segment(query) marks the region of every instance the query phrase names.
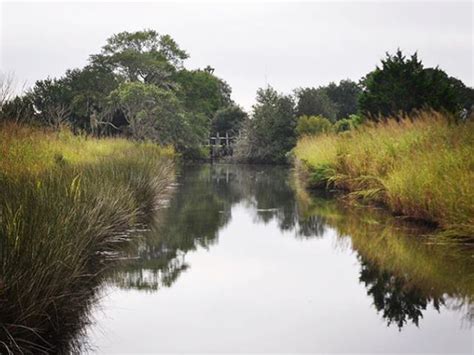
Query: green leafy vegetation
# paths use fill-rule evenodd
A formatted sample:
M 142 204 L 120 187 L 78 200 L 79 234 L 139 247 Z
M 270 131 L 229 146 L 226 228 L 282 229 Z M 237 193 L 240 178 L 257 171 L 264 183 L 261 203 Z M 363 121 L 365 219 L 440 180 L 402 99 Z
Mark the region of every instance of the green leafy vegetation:
M 257 103 L 253 107 L 252 118 L 245 121 L 242 130 L 241 138 L 237 143 L 235 155 L 238 160 L 251 162 L 270 163 L 284 163 L 286 160 L 286 155 L 295 144 L 296 140 L 295 130 L 296 122 L 294 103 L 292 96 L 283 95 L 279 93 L 271 87 L 266 88 L 258 90 L 256 99 Z
M 296 132 L 299 136 L 310 135 L 314 135 L 331 132 L 333 129 L 333 125 L 328 119 L 321 116 L 308 116 L 304 115 L 300 117 L 299 116 L 296 128 Z
M 299 117 L 304 115 L 311 116 L 322 116 L 327 118 L 332 122 L 342 119 L 357 112 L 358 108 L 357 104 L 361 89 L 357 83 L 348 79 L 342 81 L 338 84 L 332 82 L 328 85 L 317 88 L 302 88 L 295 90 L 295 95 L 297 100 L 296 113 Z
M 189 56 L 169 35 L 162 35 L 152 29 L 134 32 L 121 32 L 110 37 L 100 53 L 91 55 L 87 66 L 81 69 L 68 70 L 63 77 L 37 81 L 33 87 L 23 95 L 8 99 L 0 105 L 0 120 L 31 123 L 57 128 L 67 123 L 75 132 L 85 132 L 96 136 L 107 135 L 121 135 L 137 140 L 147 139 L 162 144 L 170 144 L 187 159 L 204 158 L 203 147 L 207 144 L 211 128 L 236 130 L 241 112 L 237 113 L 231 97 L 231 89 L 227 83 L 213 74 L 214 69 L 209 66 L 203 69 L 189 70 L 184 67 L 184 62 Z M 217 112 L 227 109 L 237 118 L 222 116 L 222 112 L 216 116 Z M 214 124 L 214 117 L 220 121 Z
M 405 57 L 399 49 L 394 56 L 387 53 L 380 68 L 378 67 L 361 80 L 363 90 L 359 100 L 359 109 L 365 115 L 373 119 L 401 114 L 411 113 L 415 110 L 430 109 L 455 113 L 463 108 L 470 109 L 474 99 L 474 90 L 465 86 L 460 80 L 450 77 L 442 70 L 438 68 L 425 68 L 415 52 L 409 59 Z

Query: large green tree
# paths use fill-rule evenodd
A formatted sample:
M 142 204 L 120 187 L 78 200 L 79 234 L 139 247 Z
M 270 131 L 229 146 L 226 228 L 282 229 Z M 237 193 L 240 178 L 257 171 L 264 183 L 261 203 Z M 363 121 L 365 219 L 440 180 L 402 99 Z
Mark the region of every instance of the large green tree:
M 344 80 L 340 80 L 339 84 L 332 82 L 323 89 L 332 102 L 336 105 L 337 111 L 336 119 L 338 120 L 349 117 L 352 113 L 353 114 L 357 113 L 358 107 L 358 100 L 361 93 L 361 89 L 359 85 L 349 79 Z
M 295 90 L 295 95 L 297 100 L 296 111 L 298 116 L 321 116 L 327 118 L 333 122 L 347 117 L 357 112 L 357 106 L 359 97 L 361 90 L 358 84 L 348 79 L 339 81 L 339 85 L 333 82 L 326 86 L 321 86 L 317 88 L 302 88 Z
M 310 116 L 322 116 L 327 118 L 333 122 L 338 118 L 338 109 L 337 105 L 329 96 L 324 87 L 319 88 L 302 88 L 295 90 L 295 95 L 297 100 L 296 109 L 296 113 L 298 117 L 303 115 Z
M 296 124 L 295 105 L 292 97 L 288 95 L 282 95 L 270 86 L 264 89 L 258 89 L 257 94 L 256 103 L 253 107 L 252 117 L 245 121 L 241 138 L 237 143 L 236 155 L 239 159 L 252 162 L 275 163 L 282 163 L 286 162 L 286 155 L 294 146 L 296 142 L 295 129 Z
M 395 116 L 421 109 L 428 108 L 436 110 L 443 110 L 454 113 L 462 107 L 460 86 L 456 79 L 449 77 L 445 72 L 438 68 L 425 68 L 416 53 L 407 58 L 399 49 L 394 55 L 386 54 L 386 58 L 382 60 L 382 65 L 371 72 L 361 81 L 363 91 L 359 100 L 359 106 L 362 113 L 374 119 L 380 117 Z
M 206 141 L 209 128 L 207 119 L 202 115 L 189 113 L 184 110 L 175 94 L 169 90 L 165 90 L 153 84 L 147 84 L 140 82 L 125 82 L 112 92 L 109 97 L 111 105 L 123 111 L 127 122 L 130 135 L 135 139 L 149 139 L 164 145 L 172 145 L 179 151 L 188 154 L 198 154 L 191 151 L 199 150 L 199 146 Z
M 164 88 L 169 88 L 173 87 L 173 82 L 172 77 L 175 72 L 183 67 L 183 62 L 188 56 L 169 35 L 161 35 L 157 32 L 153 30 L 143 30 L 145 31 L 129 32 L 125 31 L 114 35 L 107 40 L 107 44 L 103 46 L 100 54 L 92 55 L 90 58 L 93 64 L 107 67 L 115 73 L 124 77 L 130 81 L 139 81 L 147 83 L 152 83 Z
M 231 104 L 232 103 L 230 86 L 224 81 L 216 76 L 209 70 L 189 70 L 183 69 L 175 74 L 175 80 L 178 85 L 177 90 L 177 95 L 182 101 L 186 109 L 191 112 L 202 113 L 211 119 L 216 111 Z

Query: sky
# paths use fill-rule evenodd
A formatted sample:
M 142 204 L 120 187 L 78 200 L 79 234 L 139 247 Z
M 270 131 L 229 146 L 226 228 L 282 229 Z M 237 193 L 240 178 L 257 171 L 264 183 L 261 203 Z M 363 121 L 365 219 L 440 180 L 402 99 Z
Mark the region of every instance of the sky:
M 295 88 L 322 85 L 348 78 L 356 81 L 375 68 L 387 51 L 393 53 L 400 47 L 407 55 L 417 51 L 425 66 L 438 66 L 450 75 L 460 79 L 469 86 L 473 86 L 473 5 L 471 1 L 458 2 L 452 1 L 437 2 L 423 1 L 330 1 L 216 1 L 132 2 L 116 1 L 98 2 L 86 1 L 78 2 L 8 1 L 0 0 L 0 71 L 14 74 L 18 82 L 30 87 L 36 80 L 61 76 L 66 70 L 86 66 L 89 54 L 98 53 L 108 37 L 122 31 L 134 31 L 149 28 L 172 36 L 191 56 L 184 64 L 188 69 L 201 68 L 209 65 L 215 68 L 215 74 L 227 81 L 233 89 L 233 99 L 246 109 L 251 109 L 257 88 L 271 85 L 280 92 L 291 93 Z

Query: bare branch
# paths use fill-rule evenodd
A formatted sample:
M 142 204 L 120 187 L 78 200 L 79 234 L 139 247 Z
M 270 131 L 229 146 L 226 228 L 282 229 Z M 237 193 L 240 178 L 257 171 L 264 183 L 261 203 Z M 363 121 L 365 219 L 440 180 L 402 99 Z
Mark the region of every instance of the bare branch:
M 59 105 L 52 105 L 46 108 L 46 113 L 50 123 L 55 129 L 59 129 L 66 121 L 70 114 L 70 108 L 65 105 L 61 104 Z
M 0 71 L 0 109 L 8 102 L 13 99 L 15 92 L 15 87 L 16 83 L 15 80 L 13 73 L 1 73 Z

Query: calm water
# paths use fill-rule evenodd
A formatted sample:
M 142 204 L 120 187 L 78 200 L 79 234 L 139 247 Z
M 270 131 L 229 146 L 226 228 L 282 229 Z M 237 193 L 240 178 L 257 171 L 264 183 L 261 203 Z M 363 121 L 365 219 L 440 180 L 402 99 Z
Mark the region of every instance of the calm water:
M 362 208 L 345 208 L 333 198 L 309 195 L 293 183 L 287 168 L 216 165 L 184 168 L 168 207 L 159 212 L 151 231 L 142 233 L 129 251 L 130 260 L 113 272 L 102 292 L 103 298 L 92 313 L 96 323 L 87 331 L 87 343 L 99 353 L 192 352 L 314 352 L 471 353 L 473 349 L 472 308 L 469 304 L 474 288 L 474 269 L 472 251 L 433 244 L 421 237 L 423 231 L 406 227 L 379 211 Z

